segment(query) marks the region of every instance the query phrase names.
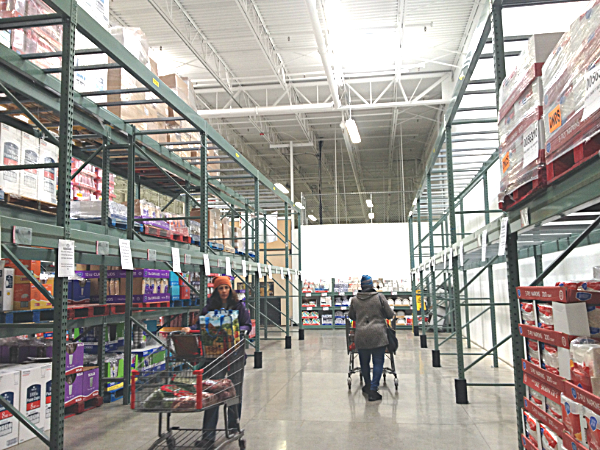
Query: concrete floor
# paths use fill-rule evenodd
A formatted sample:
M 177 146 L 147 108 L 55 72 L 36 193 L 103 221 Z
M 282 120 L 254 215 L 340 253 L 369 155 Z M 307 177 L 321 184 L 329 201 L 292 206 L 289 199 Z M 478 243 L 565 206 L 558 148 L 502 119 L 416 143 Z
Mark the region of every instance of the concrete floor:
M 299 342 L 295 333 L 292 350 L 283 350 L 283 341 L 263 342 L 263 370 L 252 369 L 253 360 L 249 358 L 245 377 L 242 422 L 246 432 L 247 448 L 265 450 L 300 450 L 365 449 L 376 443 L 378 448 L 512 450 L 517 448 L 516 414 L 514 404 L 514 390 L 509 387 L 471 387 L 469 391 L 470 405 L 456 405 L 454 401 L 454 379 L 456 375 L 456 358 L 451 356 L 442 356 L 442 368 L 433 369 L 431 365 L 431 350 L 420 350 L 418 340 L 408 332 L 400 332 L 396 365 L 400 386 L 397 394 L 388 375 L 388 385 L 381 388 L 382 402 L 367 402 L 360 390 L 358 374 L 354 376 L 351 392 L 347 387 L 348 356 L 345 349 L 345 336 L 343 331 L 308 330 L 305 341 Z M 158 416 L 133 412 L 116 402 L 68 419 L 65 428 L 65 448 L 92 450 L 131 449 L 148 449 L 156 437 Z M 497 369 L 491 368 L 491 360 L 485 360 L 468 372 L 468 382 L 512 382 L 512 370 L 506 364 Z M 201 427 L 201 414 L 176 415 L 175 425 Z M 19 450 L 46 448 L 35 439 L 14 448 Z M 238 449 L 237 443 L 232 443 L 227 449 Z M 449 345 L 444 351 L 453 351 Z

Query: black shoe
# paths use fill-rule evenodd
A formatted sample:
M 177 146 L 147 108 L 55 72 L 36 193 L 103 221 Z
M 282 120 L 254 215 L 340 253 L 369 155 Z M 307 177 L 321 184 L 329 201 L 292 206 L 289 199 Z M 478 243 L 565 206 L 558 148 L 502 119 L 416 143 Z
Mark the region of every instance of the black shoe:
M 377 401 L 382 400 L 382 396 L 376 391 L 371 391 L 373 390 L 369 391 L 368 398 L 369 401 Z
M 370 390 L 370 386 L 366 385 L 362 387 L 362 392 L 365 394 L 369 394 Z

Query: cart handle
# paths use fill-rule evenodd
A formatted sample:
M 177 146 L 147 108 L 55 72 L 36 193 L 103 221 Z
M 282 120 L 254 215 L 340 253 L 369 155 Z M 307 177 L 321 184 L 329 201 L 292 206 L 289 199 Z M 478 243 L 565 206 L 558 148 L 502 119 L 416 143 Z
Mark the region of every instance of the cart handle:
M 131 410 L 135 409 L 135 395 L 136 381 L 138 374 L 139 376 L 139 371 L 135 370 L 132 370 L 131 381 Z
M 196 376 L 197 380 L 196 393 L 196 409 L 201 411 L 202 407 L 202 385 L 203 373 L 203 369 L 199 369 L 201 370 L 196 370 L 192 373 Z

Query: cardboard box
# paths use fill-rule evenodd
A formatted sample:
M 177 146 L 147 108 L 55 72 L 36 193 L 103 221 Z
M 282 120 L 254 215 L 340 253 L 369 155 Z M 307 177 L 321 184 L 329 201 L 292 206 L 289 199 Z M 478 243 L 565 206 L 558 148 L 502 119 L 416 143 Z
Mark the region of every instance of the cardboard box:
M 41 266 L 41 262 L 34 260 L 20 260 L 21 263 L 34 275 L 36 279 L 40 280 Z M 16 266 L 10 260 L 6 260 L 5 267 L 15 269 L 15 284 L 29 284 L 30 282 Z
M 0 149 L 2 157 L 2 165 L 7 166 L 19 164 L 22 142 L 22 132 L 6 124 L 2 123 L 0 126 Z M 4 171 L 2 174 L 2 188 L 5 193 L 19 195 L 20 177 L 20 171 Z
M 13 310 L 14 292 L 14 269 L 10 268 L 4 268 L 0 270 L 0 298 L 2 311 L 9 311 Z
M 560 332 L 570 335 L 577 336 L 590 336 L 590 330 L 586 303 L 566 303 L 552 302 L 554 325 L 554 330 Z
M 45 296 L 32 284 L 22 284 L 14 284 L 14 290 L 13 309 L 16 310 L 44 309 L 52 306 L 47 300 Z M 44 288 L 52 293 L 52 285 L 48 284 L 43 284 Z M 34 305 L 31 304 L 35 301 Z M 35 308 L 31 307 L 35 305 Z
M 27 133 L 23 133 L 19 164 L 22 165 L 31 165 L 39 163 L 40 142 L 39 138 L 33 136 Z M 19 195 L 31 199 L 38 200 L 38 169 L 28 169 L 20 171 L 20 186 Z
M 57 194 L 57 168 L 48 168 L 38 170 L 38 200 L 52 204 L 57 204 L 56 192 Z M 41 164 L 52 163 L 58 163 L 59 151 L 57 146 L 44 140 L 40 140 L 39 161 Z
M 65 406 L 70 406 L 74 404 L 82 401 L 83 383 L 83 372 L 73 373 L 66 376 L 65 387 L 65 396 L 64 400 Z
M 43 431 L 45 427 L 45 404 L 46 384 L 51 376 L 51 364 L 35 364 L 27 367 L 21 371 L 20 392 L 20 411 L 38 428 Z M 30 439 L 34 438 L 34 434 L 26 428 L 23 424 L 19 424 L 19 443 L 22 443 Z
M 75 343 L 70 342 L 66 344 L 66 361 L 65 372 L 67 375 L 72 373 L 79 372 L 83 371 L 84 349 L 84 344 L 79 342 Z
M 69 280 L 68 297 L 68 303 L 73 305 L 77 305 L 88 304 L 91 302 L 91 284 L 89 280 L 85 278 L 80 279 Z
M 15 368 L 5 368 L 0 371 L 0 394 L 11 404 L 17 408 L 20 408 L 20 385 L 21 371 Z M 19 421 L 10 413 L 0 406 L 0 449 L 5 449 L 13 446 L 19 444 Z
M 96 366 L 92 367 L 84 367 L 82 374 L 83 375 L 82 382 L 82 398 L 84 402 L 88 400 L 99 395 L 99 368 Z
M 45 401 L 45 421 L 44 430 L 46 431 L 50 430 L 51 426 L 51 410 L 52 388 L 52 379 L 46 380 Z M 50 379 L 52 374 L 50 369 Z

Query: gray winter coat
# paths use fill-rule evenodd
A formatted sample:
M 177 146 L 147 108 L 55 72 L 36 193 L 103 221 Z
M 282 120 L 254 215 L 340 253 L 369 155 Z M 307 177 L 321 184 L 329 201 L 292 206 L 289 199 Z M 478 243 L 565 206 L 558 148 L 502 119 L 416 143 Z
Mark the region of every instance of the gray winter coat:
M 369 292 L 360 291 L 357 296 L 351 299 L 349 314 L 349 318 L 356 321 L 355 342 L 357 349 L 371 349 L 381 347 L 388 345 L 388 339 L 387 337 L 385 319 L 393 319 L 394 313 L 390 307 L 384 295 L 373 291 Z

